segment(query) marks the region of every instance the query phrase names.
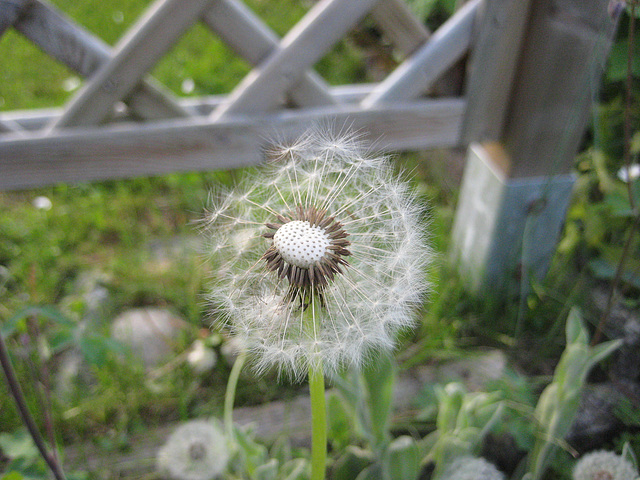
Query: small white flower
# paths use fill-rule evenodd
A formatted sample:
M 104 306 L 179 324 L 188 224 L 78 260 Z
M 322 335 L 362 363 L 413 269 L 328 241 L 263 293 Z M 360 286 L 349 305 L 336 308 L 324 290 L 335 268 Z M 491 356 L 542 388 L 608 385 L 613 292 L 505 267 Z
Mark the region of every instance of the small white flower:
M 245 179 L 234 192 L 221 194 L 207 219 L 212 255 L 217 269 L 210 299 L 221 323 L 229 327 L 231 334 L 240 337 L 250 351 L 259 371 L 273 367 L 299 380 L 314 362 L 321 362 L 329 375 L 344 367 L 361 365 L 374 349 L 392 349 L 398 329 L 414 325 L 413 314 L 427 288 L 425 268 L 432 256 L 426 243 L 421 216 L 421 209 L 407 184 L 397 178 L 388 157 L 371 154 L 357 136 L 352 134 L 333 135 L 326 130 L 312 129 L 292 145 L 280 145 L 272 151 L 274 159 Z M 303 314 L 310 311 L 319 316 L 312 331 L 304 326 Z
M 613 452 L 600 450 L 592 452 L 581 457 L 576 464 L 573 473 L 573 480 L 636 480 L 638 477 L 638 473 L 635 468 L 629 461 Z
M 206 345 L 204 341 L 200 339 L 193 342 L 192 347 L 187 356 L 187 360 L 190 366 L 198 373 L 203 373 L 212 369 L 217 362 L 217 356 L 214 350 Z
M 494 465 L 483 458 L 478 458 L 470 456 L 462 456 L 453 461 L 444 471 L 439 478 L 449 480 L 504 480 L 504 474 L 497 469 Z
M 229 458 L 229 454 L 226 440 L 222 431 L 214 421 L 194 420 L 181 425 L 172 433 L 167 441 L 159 451 L 157 457 L 157 468 L 159 473 L 169 480 L 211 480 L 218 477 L 226 468 Z
M 631 164 L 629 167 L 624 167 L 620 168 L 617 174 L 618 178 L 622 181 L 626 183 L 632 182 L 639 178 L 640 178 L 640 164 Z

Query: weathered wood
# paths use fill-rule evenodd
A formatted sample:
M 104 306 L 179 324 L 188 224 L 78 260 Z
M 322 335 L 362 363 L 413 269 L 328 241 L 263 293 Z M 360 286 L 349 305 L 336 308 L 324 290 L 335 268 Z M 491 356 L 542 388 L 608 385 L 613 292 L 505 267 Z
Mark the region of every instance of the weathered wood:
M 371 95 L 362 101 L 362 106 L 366 108 L 387 103 L 411 100 L 426 92 L 433 82 L 459 59 L 466 52 L 470 45 L 472 37 L 472 29 L 481 0 L 473 0 L 466 4 L 431 36 L 428 42 L 407 59 L 386 78 Z
M 0 38 L 8 28 L 12 26 L 26 8 L 29 6 L 30 0 L 0 0 Z
M 492 295 L 501 295 L 507 292 L 512 296 L 527 292 L 530 280 L 541 281 L 546 273 L 558 239 L 569 203 L 575 178 L 570 174 L 512 179 L 506 175 L 510 161 L 508 154 L 499 143 L 489 144 L 474 144 L 470 147 L 452 234 L 453 244 L 452 257 L 469 289 L 474 292 Z
M 357 106 L 330 107 L 302 111 L 294 110 L 266 115 L 243 116 L 216 122 L 208 118 L 177 119 L 172 121 L 159 121 L 133 128 L 128 124 L 58 130 L 46 136 L 32 134 L 27 138 L 15 138 L 10 134 L 4 134 L 0 143 L 0 189 L 20 189 L 60 182 L 74 183 L 92 180 L 152 175 L 180 171 L 210 170 L 239 167 L 260 162 L 266 139 L 277 135 L 279 138 L 296 136 L 311 125 L 328 120 L 338 125 L 347 124 L 365 133 L 383 149 L 391 151 L 453 146 L 457 144 L 465 101 L 457 99 L 419 101 L 363 111 Z
M 402 0 L 381 0 L 375 5 L 371 11 L 371 15 L 375 22 L 382 30 L 384 34 L 392 44 L 406 55 L 411 54 L 428 40 L 430 33 L 426 26 L 411 13 L 406 3 Z
M 72 70 L 84 77 L 90 77 L 104 64 L 108 61 L 111 55 L 111 49 L 107 44 L 76 24 L 47 3 L 36 0 L 31 3 L 29 9 L 15 22 L 14 27 L 20 33 L 40 47 L 43 51 L 62 63 Z M 133 114 L 139 117 L 152 119 L 188 116 L 187 112 L 182 109 L 172 100 L 170 95 L 163 93 L 159 87 L 149 82 L 143 81 L 136 91 L 135 97 L 130 99 L 129 106 Z
M 51 128 L 58 128 L 83 125 L 95 125 L 104 121 L 112 112 L 114 103 L 122 100 L 130 94 L 142 78 L 173 45 L 177 40 L 199 17 L 211 0 L 158 0 L 118 43 L 110 60 L 85 84 L 74 98 L 68 103 L 65 113 Z
M 279 49 L 279 37 L 257 17 L 242 3 L 235 0 L 215 0 L 203 15 L 202 20 L 208 26 L 233 50 L 244 58 L 251 64 L 256 66 Z M 328 87 L 321 77 L 313 72 L 305 72 L 295 87 L 288 92 L 294 102 L 300 106 L 312 106 L 333 104 L 337 101 L 329 94 Z
M 360 19 L 364 16 L 377 0 L 323 0 L 312 8 L 292 29 L 283 39 L 278 50 L 248 74 L 230 96 L 229 101 L 214 111 L 212 118 L 219 119 L 225 116 L 239 113 L 246 114 L 266 111 L 281 103 L 282 96 L 290 87 L 298 82 L 303 72 L 312 65 Z
M 61 116 L 63 112 L 63 108 L 46 108 L 40 109 L 0 112 L 0 124 L 5 124 L 5 132 L 24 130 L 33 131 L 41 129 Z M 220 95 L 198 97 L 187 97 L 178 99 L 179 106 L 187 112 L 189 116 L 206 116 L 225 101 L 225 97 Z M 369 94 L 375 88 L 376 84 L 363 84 L 343 85 L 330 87 L 330 94 L 339 103 L 350 104 L 356 104 Z M 128 111 L 114 117 L 113 122 L 133 120 Z
M 483 7 L 478 38 L 469 63 L 467 91 L 468 107 L 463 125 L 462 143 L 467 144 L 475 141 L 496 140 L 500 138 L 508 108 L 518 61 L 520 60 L 522 43 L 528 22 L 530 5 L 533 0 L 487 0 Z
M 507 147 L 512 163 L 509 175 L 513 177 L 551 175 L 570 171 L 574 163 L 574 156 L 583 137 L 585 127 L 591 112 L 592 97 L 595 92 L 610 48 L 616 22 L 608 15 L 606 2 L 599 0 L 538 0 L 532 5 L 530 22 L 522 52 L 518 74 L 518 81 L 514 88 L 505 122 L 502 140 Z
M 477 119 L 486 113 L 481 108 L 488 108 L 489 121 L 499 125 L 485 124 L 481 121 L 467 125 L 474 135 L 499 136 L 497 143 L 475 145 L 470 151 L 455 221 L 453 251 L 465 278 L 472 279 L 472 289 L 504 293 L 509 289 L 521 294 L 527 292 L 531 278 L 541 279 L 550 263 L 570 198 L 574 178 L 570 173 L 590 109 L 592 91 L 599 82 L 599 74 L 611 41 L 614 23 L 607 13 L 607 4 L 600 0 L 531 0 L 529 20 L 524 35 L 485 21 L 485 27 L 493 30 L 479 36 L 487 43 L 478 49 L 496 64 L 497 58 L 486 52 L 497 47 L 501 52 L 509 51 L 509 38 L 499 39 L 500 34 L 521 40 L 520 52 L 510 52 L 505 72 L 514 82 L 509 92 L 490 92 L 500 105 L 488 105 L 489 99 L 477 101 L 473 106 L 479 110 L 469 114 Z M 493 77 L 493 73 L 481 73 L 488 78 L 478 80 L 475 93 Z M 516 72 L 507 72 L 516 63 Z M 501 5 L 501 0 L 491 0 Z M 524 6 L 512 5 L 510 9 Z
M 23 128 L 16 121 L 8 119 L 0 119 L 0 133 L 8 133 L 10 132 L 15 134 L 23 131 Z

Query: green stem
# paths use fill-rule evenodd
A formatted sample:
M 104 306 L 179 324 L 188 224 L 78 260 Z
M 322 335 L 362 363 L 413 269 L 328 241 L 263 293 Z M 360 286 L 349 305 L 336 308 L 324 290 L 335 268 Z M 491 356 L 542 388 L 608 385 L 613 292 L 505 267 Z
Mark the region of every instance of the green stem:
M 237 385 L 239 377 L 247 356 L 246 350 L 243 349 L 238 355 L 234 363 L 229 376 L 225 394 L 224 409 L 224 418 L 225 430 L 228 438 L 232 438 L 233 432 L 233 410 Z
M 327 453 L 327 429 L 325 396 L 324 373 L 322 362 L 319 356 L 315 356 L 316 358 L 309 367 L 309 382 L 312 424 L 311 472 L 311 480 L 325 480 Z M 312 292 L 310 300 L 310 304 L 304 314 L 304 323 L 310 335 L 317 336 L 319 317 L 315 297 Z
M 312 440 L 311 463 L 311 480 L 324 480 L 326 468 L 327 450 L 326 414 L 325 399 L 324 374 L 322 364 L 321 363 L 310 366 L 309 377 L 309 381 L 312 421 Z

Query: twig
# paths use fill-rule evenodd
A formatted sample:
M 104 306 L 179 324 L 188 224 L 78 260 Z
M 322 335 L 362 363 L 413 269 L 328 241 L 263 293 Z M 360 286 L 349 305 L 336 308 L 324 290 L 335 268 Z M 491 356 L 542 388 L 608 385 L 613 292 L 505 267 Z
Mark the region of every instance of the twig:
M 622 253 L 616 269 L 615 275 L 610 288 L 606 305 L 595 331 L 591 341 L 591 345 L 594 346 L 598 343 L 603 333 L 604 328 L 608 322 L 613 306 L 613 301 L 624 271 L 624 267 L 631 250 L 631 247 L 635 233 L 640 225 L 640 212 L 635 217 L 628 234 L 627 240 L 624 245 Z
M 635 16 L 636 12 L 637 0 L 629 2 L 630 9 L 629 14 L 628 42 L 627 51 L 627 68 L 625 84 L 625 98 L 623 128 L 623 159 L 629 176 L 631 169 L 631 151 L 630 147 L 631 137 L 631 108 L 633 101 L 633 80 L 632 63 L 634 58 L 635 36 Z M 636 200 L 634 197 L 633 183 L 629 177 L 627 184 L 629 199 L 631 210 L 635 210 L 636 204 Z
M 18 409 L 21 418 L 28 430 L 37 448 L 53 474 L 56 480 L 65 480 L 65 476 L 60 465 L 53 456 L 49 453 L 43 437 L 37 427 L 28 407 L 21 387 L 18 381 L 9 356 L 3 336 L 0 333 L 0 363 L 5 376 L 12 396 Z
M 635 216 L 628 234 L 609 292 L 606 305 L 591 341 L 592 346 L 596 345 L 599 341 L 610 316 L 616 292 L 622 276 L 627 259 L 630 253 L 631 247 L 635 233 L 640 225 L 640 213 L 635 202 L 632 181 L 627 179 L 630 209 L 634 212 Z M 623 125 L 624 130 L 623 157 L 628 172 L 630 172 L 631 160 L 630 142 L 631 134 L 631 105 L 633 101 L 632 90 L 632 73 L 633 47 L 635 44 L 635 16 L 637 0 L 627 2 L 630 8 L 629 13 L 630 17 L 628 35 L 627 66 L 627 72 L 625 86 L 625 103 Z

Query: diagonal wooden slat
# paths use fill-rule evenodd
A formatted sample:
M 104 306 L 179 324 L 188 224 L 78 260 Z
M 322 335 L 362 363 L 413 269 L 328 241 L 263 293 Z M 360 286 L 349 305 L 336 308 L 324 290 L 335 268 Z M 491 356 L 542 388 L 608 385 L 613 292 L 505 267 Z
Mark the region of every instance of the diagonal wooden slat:
M 95 125 L 104 121 L 111 113 L 114 104 L 128 96 L 148 71 L 173 45 L 178 38 L 197 20 L 211 0 L 158 0 L 116 46 L 113 56 L 84 86 L 69 103 L 63 116 L 51 128 L 57 128 L 84 125 Z
M 363 108 L 371 108 L 372 106 L 401 101 L 406 101 L 414 99 L 425 92 L 435 80 L 457 61 L 468 49 L 472 39 L 473 27 L 481 0 L 472 0 L 466 4 L 439 28 L 424 45 L 392 72 L 361 104 Z
M 105 42 L 86 31 L 47 3 L 36 0 L 29 2 L 30 6 L 14 24 L 14 28 L 48 54 L 65 65 L 73 71 L 84 77 L 89 77 L 95 73 L 99 67 L 109 61 L 111 48 Z M 135 96 L 128 101 L 130 112 L 136 116 L 149 119 L 180 117 L 189 116 L 188 112 L 178 105 L 163 88 L 148 80 L 140 84 Z
M 28 7 L 30 0 L 0 0 L 0 38 L 6 30 L 14 24 L 26 7 Z
M 371 11 L 371 15 L 376 24 L 381 28 L 388 40 L 400 50 L 407 55 L 412 53 L 429 39 L 430 33 L 426 26 L 415 17 L 409 9 L 406 3 L 402 0 L 380 0 Z
M 214 0 L 202 17 L 203 22 L 210 28 L 228 45 L 251 64 L 256 66 L 279 48 L 279 37 L 241 2 L 234 0 Z M 305 72 L 300 81 L 289 93 L 295 103 L 299 106 L 312 106 L 333 104 L 337 101 L 329 94 L 328 87 L 321 77 L 313 72 Z
M 212 119 L 218 119 L 230 114 L 264 112 L 279 104 L 282 96 L 290 87 L 298 82 L 303 72 L 320 59 L 325 52 L 333 45 L 369 11 L 378 0 L 323 0 L 312 8 L 280 42 L 280 48 L 247 75 L 229 97 L 229 101 L 212 113 Z

